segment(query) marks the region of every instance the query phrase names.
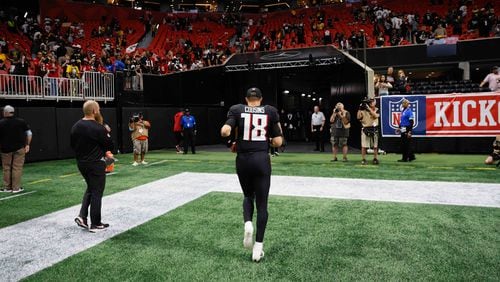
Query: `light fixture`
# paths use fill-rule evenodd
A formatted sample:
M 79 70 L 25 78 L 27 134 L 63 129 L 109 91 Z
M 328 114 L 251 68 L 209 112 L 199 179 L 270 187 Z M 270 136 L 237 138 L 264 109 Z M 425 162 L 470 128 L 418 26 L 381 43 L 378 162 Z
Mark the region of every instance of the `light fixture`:
M 316 101 L 316 98 L 312 98 L 312 101 Z
M 304 93 L 302 93 L 301 96 L 304 97 L 307 95 Z
M 283 93 L 285 94 L 289 94 L 290 93 L 289 90 L 284 90 Z
M 306 96 L 309 98 L 312 96 L 309 94 Z

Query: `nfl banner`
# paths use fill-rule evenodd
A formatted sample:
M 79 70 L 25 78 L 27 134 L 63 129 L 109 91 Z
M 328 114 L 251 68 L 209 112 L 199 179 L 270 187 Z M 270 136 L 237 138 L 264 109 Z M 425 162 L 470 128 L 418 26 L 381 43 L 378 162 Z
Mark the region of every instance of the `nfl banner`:
M 490 136 L 500 135 L 500 93 L 469 93 L 465 94 L 426 95 L 392 96 L 381 96 L 381 126 L 382 136 L 387 137 L 395 137 L 399 136 L 396 131 L 399 127 L 402 108 L 401 103 L 405 97 L 410 103 L 410 107 L 413 112 L 415 117 L 413 135 L 423 137 L 467 137 Z

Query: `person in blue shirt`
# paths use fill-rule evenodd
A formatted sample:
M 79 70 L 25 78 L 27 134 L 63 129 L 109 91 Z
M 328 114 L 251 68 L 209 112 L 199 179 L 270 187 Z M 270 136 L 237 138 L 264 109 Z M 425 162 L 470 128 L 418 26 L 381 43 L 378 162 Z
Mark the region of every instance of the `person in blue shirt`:
M 190 114 L 190 110 L 189 109 L 185 109 L 184 114 L 181 119 L 181 126 L 183 130 L 182 133 L 184 140 L 184 154 L 187 154 L 189 146 L 191 147 L 192 154 L 196 154 L 195 147 L 196 126 L 196 122 L 195 117 Z
M 412 132 L 414 124 L 414 114 L 410 107 L 410 103 L 407 99 L 403 99 L 402 104 L 403 110 L 401 114 L 400 125 L 399 129 L 401 137 L 401 143 L 402 159 L 398 160 L 400 162 L 410 162 L 416 159 L 414 154 L 411 148 Z
M 113 72 L 119 71 L 123 71 L 125 69 L 125 65 L 121 59 L 121 56 L 118 56 L 114 62 L 113 65 Z

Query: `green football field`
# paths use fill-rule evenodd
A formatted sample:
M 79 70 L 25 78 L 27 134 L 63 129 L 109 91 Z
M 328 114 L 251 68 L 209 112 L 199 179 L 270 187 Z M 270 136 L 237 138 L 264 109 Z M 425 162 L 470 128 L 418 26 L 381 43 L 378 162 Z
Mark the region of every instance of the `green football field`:
M 305 281 L 358 280 L 382 281 L 397 280 L 496 281 L 500 276 L 499 225 L 500 209 L 468 208 L 449 206 L 386 203 L 287 197 L 272 197 L 269 204 L 270 217 L 265 246 L 266 255 L 259 265 L 250 261 L 251 252 L 242 248 L 241 196 L 236 194 L 212 193 L 186 205 L 70 258 L 30 277 L 29 281 L 86 281 L 97 273 L 99 281 L 248 281 L 256 280 Z
M 99 273 L 97 280 L 174 280 L 179 281 L 202 280 L 411 280 L 465 280 L 498 281 L 500 277 L 500 209 L 488 208 L 393 203 L 289 197 L 270 197 L 270 218 L 265 246 L 266 256 L 260 264 L 250 263 L 250 253 L 242 248 L 241 194 L 212 193 L 63 261 L 28 278 L 34 280 L 87 280 L 95 273 Z M 330 154 L 285 153 L 273 159 L 273 174 L 280 175 L 380 179 L 500 183 L 499 169 L 482 164 L 485 155 L 451 155 L 429 154 L 417 155 L 417 162 L 397 163 L 398 155 L 390 154 L 379 157 L 382 164 L 361 166 L 359 155 L 350 155 L 350 161 L 332 163 Z M 0 193 L 0 228 L 79 204 L 85 185 L 77 170 L 74 159 L 25 164 L 24 176 L 25 195 L 2 200 L 13 195 Z M 131 167 L 131 154 L 117 155 L 116 174 L 108 176 L 105 196 L 186 171 L 197 172 L 234 173 L 234 155 L 226 152 L 200 152 L 195 155 L 178 155 L 171 151 L 153 151 L 146 156 L 151 166 Z

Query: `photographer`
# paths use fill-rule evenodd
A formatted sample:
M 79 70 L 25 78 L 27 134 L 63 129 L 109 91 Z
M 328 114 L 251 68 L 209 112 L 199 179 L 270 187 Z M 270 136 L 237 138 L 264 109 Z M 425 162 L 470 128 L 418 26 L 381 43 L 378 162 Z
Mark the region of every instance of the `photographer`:
M 357 113 L 357 118 L 360 122 L 362 127 L 361 134 L 361 141 L 362 165 L 368 164 L 365 158 L 367 151 L 367 149 L 373 146 L 374 154 L 373 164 L 378 165 L 379 163 L 378 158 L 378 127 L 379 123 L 378 119 L 379 117 L 378 108 L 376 108 L 376 102 L 374 98 L 368 98 L 363 100 L 361 104 Z
M 131 132 L 131 136 L 133 144 L 134 158 L 133 166 L 137 166 L 140 164 L 144 165 L 148 163 L 144 159 L 146 154 L 148 150 L 148 139 L 149 135 L 148 132 L 151 126 L 149 122 L 143 119 L 143 113 L 134 114 L 130 119 L 128 127 Z
M 485 163 L 486 164 L 491 165 L 489 164 L 494 164 L 495 161 L 500 161 L 500 139 L 500 135 L 498 136 L 496 136 L 496 138 L 494 142 L 493 143 L 493 152 L 486 158 Z M 500 164 L 500 162 L 496 165 L 499 166 Z
M 344 105 L 341 102 L 337 103 L 333 112 L 330 118 L 331 126 L 331 138 L 333 158 L 332 161 L 337 161 L 337 153 L 339 146 L 342 146 L 343 160 L 345 163 L 347 160 L 347 153 L 348 149 L 347 142 L 349 136 L 350 120 L 350 113 L 344 109 Z
M 408 100 L 404 99 L 402 102 L 403 112 L 402 110 L 401 116 L 400 125 L 398 130 L 401 136 L 401 143 L 402 159 L 397 162 L 410 162 L 416 159 L 411 149 L 412 131 L 414 124 L 414 115 L 412 111 L 409 106 L 410 104 Z

